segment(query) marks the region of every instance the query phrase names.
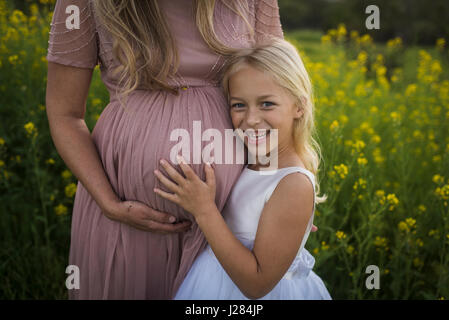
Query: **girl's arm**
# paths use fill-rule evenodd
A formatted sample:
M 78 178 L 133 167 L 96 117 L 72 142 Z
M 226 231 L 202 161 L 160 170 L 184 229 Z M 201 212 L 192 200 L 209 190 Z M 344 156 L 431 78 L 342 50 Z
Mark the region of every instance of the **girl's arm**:
M 261 298 L 271 291 L 284 275 L 293 261 L 298 251 L 313 209 L 313 186 L 306 176 L 300 173 L 289 174 L 281 180 L 264 208 L 260 218 L 253 250 L 246 248 L 234 235 L 227 225 L 215 204 L 215 180 L 213 170 L 210 166 L 205 165 L 206 177 L 206 182 L 201 181 L 187 164 L 179 164 L 187 178 L 182 177 L 178 172 L 165 162 L 162 166 L 176 183 L 172 182 L 156 170 L 156 175 L 174 194 L 167 193 L 155 188 L 156 193 L 178 204 L 193 215 L 220 263 L 228 274 L 244 295 L 251 299 Z

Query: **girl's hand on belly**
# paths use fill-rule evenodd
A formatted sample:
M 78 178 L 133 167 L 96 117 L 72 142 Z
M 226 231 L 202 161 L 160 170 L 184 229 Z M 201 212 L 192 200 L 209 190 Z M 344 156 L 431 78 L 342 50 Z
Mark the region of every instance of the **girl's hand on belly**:
M 156 233 L 165 234 L 184 232 L 190 229 L 192 223 L 189 220 L 175 223 L 176 219 L 175 217 L 167 213 L 155 210 L 143 203 L 129 200 L 130 201 L 120 201 L 116 203 L 112 209 L 111 208 L 106 216 L 113 220 L 127 224 L 137 229 Z
M 201 215 L 211 211 L 212 209 L 216 207 L 215 201 L 216 191 L 215 176 L 212 168 L 208 163 L 205 167 L 206 180 L 205 182 L 200 179 L 192 169 L 180 156 L 177 161 L 186 177 L 186 179 L 174 169 L 167 161 L 161 160 L 161 164 L 167 173 L 175 182 L 173 182 L 165 177 L 160 171 L 155 170 L 155 175 L 172 193 L 167 193 L 155 187 L 154 192 L 166 199 L 171 201 L 180 206 L 193 215 L 196 219 Z

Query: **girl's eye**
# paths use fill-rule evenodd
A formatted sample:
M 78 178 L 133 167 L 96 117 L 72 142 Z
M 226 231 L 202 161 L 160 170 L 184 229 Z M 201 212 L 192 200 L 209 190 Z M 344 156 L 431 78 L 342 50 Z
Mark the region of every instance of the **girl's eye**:
M 264 101 L 266 102 L 263 102 L 263 106 L 266 107 L 270 107 L 276 104 L 273 103 L 268 101 Z
M 244 104 L 240 103 L 235 103 L 230 106 L 233 108 L 240 108 L 244 106 Z

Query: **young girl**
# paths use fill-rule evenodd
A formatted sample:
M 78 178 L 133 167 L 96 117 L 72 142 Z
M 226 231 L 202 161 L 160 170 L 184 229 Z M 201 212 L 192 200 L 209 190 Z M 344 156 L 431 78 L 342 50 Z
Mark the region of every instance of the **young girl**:
M 319 160 L 311 144 L 317 145 L 311 135 L 313 123 L 312 87 L 302 61 L 295 47 L 286 41 L 277 39 L 256 48 L 242 50 L 231 58 L 224 71 L 223 86 L 228 97 L 233 127 L 246 133 L 241 136 L 250 154 L 254 156 L 255 163 L 247 165 L 232 190 L 222 216 L 215 204 L 215 185 L 214 170 L 209 164 L 205 166 L 206 182 L 202 181 L 182 158 L 177 159 L 185 178 L 166 161 L 161 160 L 161 165 L 174 182 L 157 170 L 155 175 L 173 194 L 155 188 L 157 194 L 179 205 L 192 214 L 208 241 L 207 249 L 197 257 L 174 299 L 332 299 L 323 282 L 312 270 L 315 261 L 313 257 L 304 247 L 312 227 L 315 203 L 323 202 L 325 198 L 316 199 L 315 192 L 317 185 L 313 172 L 317 171 Z M 272 155 L 277 152 L 278 169 L 267 170 L 260 160 L 260 156 Z M 266 154 L 260 154 L 261 144 L 265 144 Z M 277 141 L 268 138 L 277 133 Z

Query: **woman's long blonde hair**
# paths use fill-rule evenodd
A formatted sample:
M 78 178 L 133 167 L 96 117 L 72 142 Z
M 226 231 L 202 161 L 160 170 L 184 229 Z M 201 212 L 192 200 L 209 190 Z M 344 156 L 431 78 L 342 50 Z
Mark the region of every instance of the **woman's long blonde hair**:
M 164 15 L 158 4 L 158 0 L 92 0 L 94 10 L 103 28 L 110 33 L 113 39 L 113 54 L 121 64 L 114 70 L 114 74 L 121 73 L 118 87 L 123 88 L 120 96 L 126 96 L 140 85 L 152 90 L 167 90 L 177 95 L 178 90 L 170 86 L 168 81 L 175 73 L 179 65 L 179 58 L 174 39 L 170 32 Z M 215 4 L 216 0 L 194 0 L 194 15 L 197 27 L 206 44 L 217 54 L 228 56 L 235 52 L 235 48 L 230 48 L 219 41 L 215 32 L 213 20 Z M 251 38 L 255 33 L 248 20 L 249 7 L 246 0 L 220 0 L 230 9 L 242 17 L 248 27 Z M 145 63 L 138 68 L 137 61 L 140 57 Z
M 298 119 L 294 119 L 293 132 L 293 139 L 296 153 L 303 160 L 305 167 L 317 177 L 318 170 L 321 156 L 321 150 L 319 145 L 313 137 L 316 133 L 314 122 L 314 109 L 312 84 L 302 60 L 296 48 L 290 43 L 284 39 L 273 38 L 270 42 L 262 45 L 247 49 L 241 49 L 229 58 L 223 70 L 222 83 L 225 92 L 229 102 L 229 78 L 244 65 L 248 65 L 268 74 L 282 87 L 288 90 L 294 98 L 297 104 L 303 108 L 304 114 Z M 320 197 L 317 196 L 315 202 L 319 203 L 327 201 L 327 194 Z M 318 178 L 316 181 L 316 193 L 318 196 L 320 190 Z

